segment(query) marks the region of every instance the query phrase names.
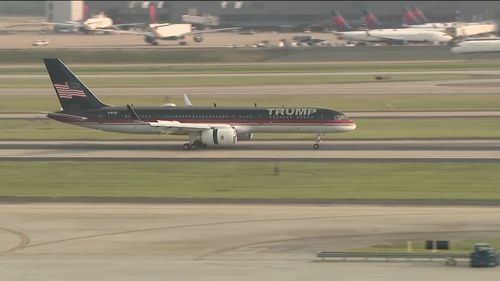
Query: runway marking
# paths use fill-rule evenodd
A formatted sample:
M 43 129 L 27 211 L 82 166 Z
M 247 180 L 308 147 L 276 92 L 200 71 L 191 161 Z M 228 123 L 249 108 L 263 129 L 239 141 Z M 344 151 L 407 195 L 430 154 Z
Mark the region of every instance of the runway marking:
M 31 240 L 29 236 L 20 231 L 3 227 L 0 227 L 0 230 L 16 235 L 19 238 L 20 242 L 15 246 L 6 250 L 2 251 L 1 254 L 7 254 L 12 253 L 18 250 L 25 248 L 30 244 Z
M 472 213 L 476 214 L 493 213 L 489 211 L 471 212 L 464 211 L 466 212 L 453 212 L 409 213 L 379 214 L 356 215 L 334 216 L 305 217 L 301 218 L 285 218 L 267 219 L 245 220 L 218 222 L 195 224 L 178 225 L 152 228 L 130 230 L 106 233 L 80 236 L 31 244 L 28 236 L 20 232 L 12 231 L 23 238 L 20 244 L 8 250 L 8 253 L 12 253 L 19 250 L 60 243 L 78 240 L 127 234 L 153 231 L 157 231 L 174 229 L 209 226 L 219 225 L 240 224 L 245 223 L 268 222 L 290 221 L 311 220 L 330 219 L 349 218 L 372 217 L 385 217 L 404 216 L 453 215 L 462 215 Z

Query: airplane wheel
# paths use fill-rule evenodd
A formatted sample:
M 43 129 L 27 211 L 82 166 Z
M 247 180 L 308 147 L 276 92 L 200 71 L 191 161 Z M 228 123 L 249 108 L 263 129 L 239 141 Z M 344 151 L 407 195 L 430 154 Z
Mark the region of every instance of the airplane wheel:
M 314 144 L 314 149 L 317 150 L 319 149 L 319 144 Z
M 189 143 L 185 143 L 184 145 L 183 143 L 183 150 L 187 150 L 186 151 L 191 149 L 191 145 Z
M 200 146 L 198 142 L 194 142 L 191 146 L 191 150 L 196 150 L 200 148 Z

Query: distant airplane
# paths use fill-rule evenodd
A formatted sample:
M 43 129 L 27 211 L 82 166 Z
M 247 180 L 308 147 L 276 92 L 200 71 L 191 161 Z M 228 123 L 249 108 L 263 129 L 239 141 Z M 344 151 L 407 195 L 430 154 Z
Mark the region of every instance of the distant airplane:
M 362 42 L 382 42 L 390 44 L 422 43 L 432 43 L 436 45 L 447 43 L 454 38 L 443 31 L 419 29 L 405 28 L 364 30 L 352 30 L 345 19 L 336 11 L 334 11 L 334 16 L 333 23 L 337 30 L 343 30 L 332 32 L 339 38 L 347 41 Z
M 478 38 L 474 38 L 466 39 L 455 44 L 451 49 L 452 52 L 457 53 L 483 53 L 500 52 L 500 37 L 482 37 Z
M 145 27 L 145 23 L 133 23 L 117 24 L 113 24 L 113 20 L 102 13 L 89 18 L 82 22 L 71 22 L 71 21 L 60 23 L 47 23 L 56 26 L 66 26 L 78 28 L 81 31 L 86 34 L 99 33 L 97 32 L 110 33 L 123 27 Z
M 152 45 L 158 45 L 159 40 L 175 41 L 182 40 L 186 38 L 186 36 L 193 36 L 193 40 L 197 43 L 202 42 L 204 38 L 202 34 L 208 33 L 212 33 L 224 31 L 235 30 L 240 29 L 240 27 L 225 28 L 206 30 L 194 30 L 191 24 L 181 24 L 162 23 L 158 24 L 149 24 L 149 27 L 147 31 L 134 31 L 114 30 L 110 30 L 109 32 L 121 34 L 135 34 L 144 36 L 144 41 Z
M 314 107 L 214 107 L 193 106 L 188 98 L 184 96 L 186 106 L 182 107 L 173 105 L 141 107 L 123 106 L 113 106 L 105 104 L 96 97 L 59 59 L 45 57 L 44 62 L 56 93 L 61 104 L 63 110 L 47 114 L 49 118 L 62 122 L 105 131 L 142 134 L 164 134 L 187 135 L 190 140 L 182 146 L 184 150 L 194 150 L 200 148 L 222 146 L 231 146 L 240 141 L 252 139 L 253 133 L 263 132 L 270 133 L 312 133 L 316 134 L 314 149 L 319 149 L 320 137 L 327 133 L 351 132 L 356 128 L 356 124 L 350 120 L 341 112 L 330 109 Z
M 460 24 L 459 22 L 433 22 L 429 23 L 427 18 L 424 14 L 419 8 L 415 7 L 409 8 L 403 8 L 403 27 L 413 28 L 420 29 L 433 29 L 441 31 L 445 31 L 449 28 L 453 28 Z
M 203 33 L 209 33 L 232 30 L 241 29 L 238 27 L 207 30 L 194 30 L 191 23 L 174 24 L 170 23 L 157 23 L 156 10 L 155 6 L 151 4 L 149 7 L 149 16 L 150 22 L 146 31 L 134 31 L 114 30 L 109 32 L 121 34 L 129 34 L 144 35 L 144 41 L 152 45 L 158 45 L 158 40 L 175 41 L 184 40 L 186 36 L 193 36 L 193 40 L 198 43 L 202 42 L 204 38 Z M 179 41 L 182 42 L 186 41 Z
M 489 34 L 493 34 L 497 33 L 497 23 L 492 21 L 472 22 L 462 22 L 458 21 L 450 22 L 428 22 L 427 18 L 419 8 L 413 7 L 404 9 L 404 26 L 413 29 L 418 29 L 435 30 L 445 32 L 453 36 L 455 41 L 461 38 L 464 38 L 476 36 L 483 36 Z

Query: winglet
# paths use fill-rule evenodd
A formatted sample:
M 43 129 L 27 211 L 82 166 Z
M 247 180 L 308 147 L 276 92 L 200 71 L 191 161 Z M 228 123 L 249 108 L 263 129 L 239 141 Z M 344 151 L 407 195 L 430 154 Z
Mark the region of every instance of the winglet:
M 192 104 L 190 100 L 189 99 L 186 94 L 183 94 L 184 102 L 186 106 L 192 106 Z
M 143 122 L 143 120 L 141 120 L 141 119 L 132 107 L 132 106 L 127 104 L 126 106 L 130 113 L 132 118 L 135 120 Z

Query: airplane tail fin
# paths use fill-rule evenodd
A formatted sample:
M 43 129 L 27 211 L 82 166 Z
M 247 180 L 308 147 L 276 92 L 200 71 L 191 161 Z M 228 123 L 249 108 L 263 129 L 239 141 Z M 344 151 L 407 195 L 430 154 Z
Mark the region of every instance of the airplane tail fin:
M 96 109 L 109 106 L 101 102 L 66 66 L 61 60 L 54 58 L 44 58 L 44 63 L 62 107 L 66 111 L 74 112 L 89 109 Z
M 380 26 L 380 23 L 377 18 L 372 12 L 368 10 L 364 10 L 363 13 L 363 19 L 365 24 L 368 29 L 374 29 Z
M 150 24 L 154 24 L 157 23 L 156 8 L 153 2 L 150 2 L 149 9 L 149 14 Z
M 347 22 L 341 14 L 337 11 L 333 11 L 332 14 L 332 21 L 333 25 L 337 31 L 341 31 L 352 30 L 352 28 Z
M 410 25 L 419 24 L 420 22 L 415 16 L 411 10 L 407 8 L 403 8 L 403 23 L 406 25 Z
M 428 20 L 424 14 L 419 8 L 415 7 L 411 7 L 411 11 L 414 17 L 418 20 L 424 23 L 428 22 Z

